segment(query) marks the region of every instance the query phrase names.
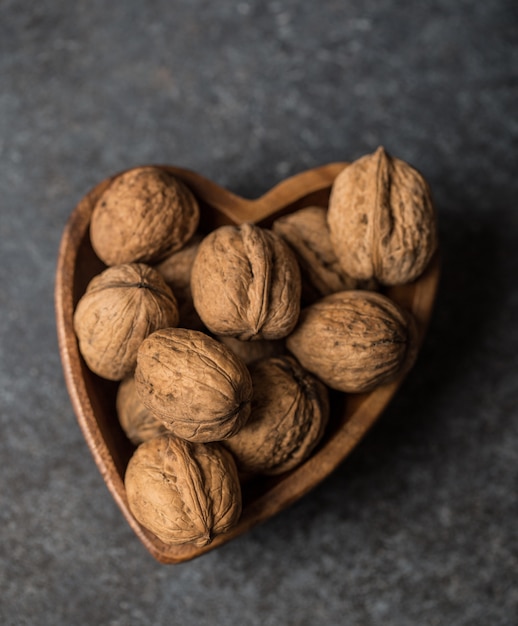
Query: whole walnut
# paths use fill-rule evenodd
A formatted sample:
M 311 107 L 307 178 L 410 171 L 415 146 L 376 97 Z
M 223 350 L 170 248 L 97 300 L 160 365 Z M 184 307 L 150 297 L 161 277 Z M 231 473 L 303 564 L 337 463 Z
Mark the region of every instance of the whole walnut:
M 255 225 L 246 223 L 239 226 L 223 226 L 211 232 L 201 243 L 192 268 L 191 285 L 195 308 L 208 329 L 218 335 L 230 335 L 242 340 L 269 339 L 279 339 L 289 334 L 296 324 L 300 309 L 300 271 L 294 255 L 278 235 Z
M 191 289 L 191 273 L 193 262 L 198 250 L 199 245 L 202 239 L 201 235 L 195 234 L 184 247 L 168 256 L 155 267 L 161 274 L 176 296 L 179 307 L 180 319 L 179 325 L 182 327 L 202 330 L 203 325 L 194 307 Z
M 437 248 L 437 231 L 434 210 L 428 185 L 420 173 L 404 161 L 389 156 L 381 146 L 376 152 L 358 159 L 344 169 L 336 178 L 333 185 L 329 204 L 328 219 L 331 241 L 343 270 L 348 274 L 359 279 L 369 279 L 373 277 L 385 285 L 397 285 L 411 282 L 423 272 Z
M 267 340 L 243 341 L 230 336 L 217 336 L 217 339 L 227 346 L 230 349 L 248 365 L 261 359 L 273 356 L 279 356 L 286 352 L 284 340 Z
M 181 248 L 193 235 L 199 223 L 199 209 L 197 201 L 190 190 L 176 177 L 157 167 L 148 166 L 136 168 L 125 172 L 115 178 L 101 196 L 94 207 L 90 227 L 90 235 L 93 248 L 101 260 L 108 265 L 114 265 L 133 262 L 143 262 L 152 263 Z
M 345 392 L 365 392 L 390 381 L 412 365 L 416 352 L 415 324 L 409 313 L 385 296 L 374 292 L 362 291 L 345 291 L 328 296 L 303 310 L 297 327 L 286 341 L 287 347 L 305 368 L 317 376 L 330 387 Z
M 158 328 L 174 326 L 178 323 L 178 309 L 175 297 L 158 272 L 145 264 L 124 264 L 108 268 L 91 280 L 77 305 L 74 315 L 74 327 L 79 343 L 80 351 L 90 369 L 101 377 L 112 380 L 121 380 L 135 370 L 138 349 L 143 339 Z
M 143 404 L 136 391 L 135 381 L 133 376 L 129 376 L 120 383 L 117 393 L 116 400 L 116 409 L 120 424 L 126 435 L 134 445 L 138 445 L 154 437 L 168 433 L 167 429 L 162 422 L 157 419 Z
M 200 547 L 210 543 L 215 536 L 228 531 L 238 522 L 241 513 L 242 505 L 240 485 L 234 461 L 229 452 L 218 444 L 192 443 L 164 434 L 141 444 L 135 451 L 129 462 L 125 475 L 125 485 L 129 508 L 139 523 L 149 530 L 165 543 L 170 545 L 190 543 Z
M 331 243 L 327 221 L 327 211 L 324 207 L 310 206 L 286 215 L 275 220 L 272 227 L 274 232 L 281 236 L 295 253 L 301 270 L 302 280 L 302 298 L 307 303 L 311 303 L 323 296 L 333 293 L 350 289 L 367 288 L 373 289 L 376 281 L 371 281 L 364 285 L 358 280 L 346 274 L 341 267 Z
M 167 328 L 155 332 L 143 341 L 138 352 L 138 362 L 135 374 L 137 392 L 143 403 L 175 435 L 184 439 L 197 442 L 218 441 L 231 436 L 239 430 L 249 417 L 252 387 L 249 371 L 243 362 L 226 346 L 199 331 L 175 328 Z
M 266 358 L 252 366 L 251 371 L 254 391 L 251 416 L 246 425 L 234 436 L 223 443 L 233 454 L 239 469 L 245 474 L 258 473 L 268 475 L 276 475 L 294 468 L 309 456 L 320 440 L 324 432 L 329 417 L 329 403 L 327 389 L 321 382 L 302 368 L 292 356 Z

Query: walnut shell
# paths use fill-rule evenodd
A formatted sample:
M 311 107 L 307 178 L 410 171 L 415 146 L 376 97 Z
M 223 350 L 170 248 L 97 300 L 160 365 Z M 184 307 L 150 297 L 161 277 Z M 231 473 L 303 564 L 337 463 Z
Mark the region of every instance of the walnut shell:
M 244 363 L 227 347 L 201 332 L 187 329 L 169 328 L 157 331 L 143 341 L 138 352 L 138 362 L 135 375 L 137 391 L 144 405 L 177 436 L 195 442 L 217 441 L 231 436 L 237 432 L 248 419 L 252 394 L 252 385 L 250 375 Z
M 414 322 L 411 316 L 387 297 L 377 293 L 364 291 L 347 291 L 330 295 L 302 311 L 298 326 L 286 342 L 287 347 L 305 368 L 316 375 L 331 388 L 346 392 L 365 392 L 392 380 L 405 369 L 411 366 L 415 357 L 416 339 Z
M 254 391 L 251 415 L 246 425 L 234 436 L 223 443 L 232 452 L 239 468 L 244 473 L 257 473 L 269 475 L 276 475 L 294 468 L 309 456 L 323 435 L 329 417 L 329 401 L 327 388 L 312 375 L 303 369 L 292 356 L 268 358 L 258 362 L 251 368 L 251 372 Z
M 267 340 L 243 341 L 230 336 L 217 336 L 217 339 L 231 349 L 233 353 L 242 359 L 244 363 L 248 365 L 264 358 L 275 356 L 279 356 L 286 352 L 284 340 Z
M 125 475 L 125 484 L 129 507 L 136 519 L 166 544 L 178 544 L 191 543 L 200 547 L 210 543 L 215 536 L 231 529 L 239 519 L 242 507 L 240 486 L 234 461 L 230 454 L 218 444 L 191 443 L 168 435 L 164 435 L 145 442 L 137 448 L 129 462 Z
M 203 330 L 203 325 L 194 307 L 191 289 L 191 274 L 192 266 L 198 250 L 199 245 L 202 239 L 201 235 L 195 234 L 187 244 L 181 249 L 173 253 L 167 257 L 155 267 L 163 277 L 176 296 L 179 308 L 180 320 L 179 325 L 182 327 Z
M 165 171 L 156 167 L 140 167 L 125 172 L 115 178 L 99 199 L 93 211 L 90 227 L 91 242 L 96 253 L 102 261 L 108 265 L 112 265 L 135 262 L 155 262 L 183 246 L 191 237 L 196 230 L 199 220 L 199 209 L 198 204 L 192 193 L 179 179 Z
M 116 409 L 120 424 L 126 435 L 131 442 L 137 446 L 150 439 L 169 432 L 162 422 L 157 419 L 143 404 L 136 391 L 135 381 L 133 376 L 129 376 L 120 383 L 117 393 L 116 400 Z
M 321 207 L 311 206 L 299 210 L 275 220 L 272 226 L 274 232 L 281 236 L 295 253 L 301 270 L 302 282 L 302 297 L 305 302 L 311 303 L 323 296 L 346 290 L 363 288 L 362 282 L 346 274 L 341 267 L 331 243 L 327 221 L 327 210 Z M 372 280 L 365 288 L 374 288 L 375 284 Z
M 242 340 L 261 339 L 279 339 L 289 334 L 296 324 L 300 309 L 300 273 L 296 259 L 291 251 L 278 235 L 252 224 L 243 224 L 239 226 L 223 226 L 210 233 L 201 243 L 192 268 L 191 285 L 195 308 L 208 329 L 218 335 L 232 335 Z
M 145 264 L 124 264 L 108 268 L 91 280 L 74 313 L 74 327 L 79 343 L 80 352 L 91 370 L 102 377 L 112 380 L 120 380 L 133 372 L 136 365 L 137 351 L 143 339 L 158 328 L 174 326 L 178 323 L 178 309 L 175 297 L 158 272 Z
M 328 219 L 331 240 L 340 264 L 346 273 L 359 279 L 375 278 L 384 285 L 398 285 L 413 281 L 424 271 L 437 248 L 437 231 L 434 210 L 428 185 L 420 173 L 403 161 L 389 156 L 381 146 L 375 153 L 362 157 L 345 168 L 336 178 L 333 185 L 329 204 Z

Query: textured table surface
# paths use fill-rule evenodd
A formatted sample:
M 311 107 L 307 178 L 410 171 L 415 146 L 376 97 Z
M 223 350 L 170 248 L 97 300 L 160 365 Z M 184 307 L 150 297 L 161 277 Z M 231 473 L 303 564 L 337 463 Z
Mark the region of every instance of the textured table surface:
M 515 626 L 518 622 L 518 154 L 518 10 L 515 1 L 349 2 L 173 1 L 5 2 L 0 3 L 0 424 L 0 623 L 7 625 L 131 624 L 254 625 Z M 103 177 L 139 163 L 168 163 L 192 168 L 243 195 L 255 197 L 286 176 L 326 162 L 353 159 L 381 145 L 417 166 L 431 182 L 440 218 L 444 274 L 435 316 L 422 355 L 396 400 L 357 450 L 328 480 L 287 511 L 215 552 L 180 566 L 161 566 L 142 548 L 109 495 L 77 425 L 64 384 L 55 336 L 53 286 L 57 247 L 67 217 L 81 196 Z

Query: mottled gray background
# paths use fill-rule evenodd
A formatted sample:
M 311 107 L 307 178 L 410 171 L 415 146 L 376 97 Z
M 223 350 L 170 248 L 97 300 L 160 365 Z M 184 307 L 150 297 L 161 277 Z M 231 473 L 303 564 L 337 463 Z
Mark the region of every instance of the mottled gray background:
M 518 327 L 518 113 L 518 10 L 515 0 L 414 2 L 361 0 L 312 2 L 282 1 L 39 1 L 0 0 L 0 423 L 0 623 L 8 625 L 134 624 L 253 625 L 515 626 L 518 622 Z M 82 195 L 103 177 L 135 164 L 162 162 L 190 167 L 242 194 L 256 197 L 285 176 L 327 162 L 355 158 L 381 145 L 420 168 L 431 183 L 439 211 L 444 262 L 442 289 L 428 340 L 416 368 L 382 420 L 336 473 L 291 509 L 222 548 L 188 564 L 164 567 L 153 560 L 133 535 L 105 487 L 77 425 L 63 381 L 54 327 L 53 286 L 57 247 L 66 218 Z

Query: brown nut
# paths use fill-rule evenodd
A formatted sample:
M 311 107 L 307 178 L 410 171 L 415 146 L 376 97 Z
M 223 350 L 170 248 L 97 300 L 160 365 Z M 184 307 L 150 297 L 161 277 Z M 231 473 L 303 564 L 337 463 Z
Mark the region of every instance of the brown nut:
M 174 326 L 178 323 L 178 310 L 175 297 L 158 272 L 145 264 L 124 264 L 107 269 L 92 279 L 77 306 L 74 315 L 74 327 L 79 343 L 80 352 L 91 370 L 102 377 L 112 380 L 120 380 L 133 372 L 136 365 L 137 351 L 143 339 L 158 328 Z
M 199 210 L 198 203 L 189 189 L 176 177 L 157 167 L 140 167 L 125 172 L 114 179 L 98 200 L 92 214 L 90 233 L 93 248 L 101 260 L 108 265 L 112 265 L 135 262 L 145 262 L 152 263 L 179 249 L 191 238 L 197 227 L 199 220 Z
M 240 471 L 246 474 L 258 473 L 268 475 L 276 475 L 294 468 L 309 456 L 322 437 L 328 420 L 329 410 L 328 392 L 324 385 L 301 367 L 293 357 L 285 356 L 265 359 L 256 363 L 251 370 L 254 391 L 251 416 L 246 425 L 233 437 L 223 443 L 233 454 Z
M 217 339 L 227 346 L 230 349 L 248 365 L 264 358 L 275 356 L 279 356 L 286 352 L 284 340 L 267 340 L 243 341 L 230 336 L 217 336 Z
M 230 349 L 203 333 L 194 330 L 168 328 L 157 331 L 143 341 L 138 352 L 138 362 L 135 376 L 137 391 L 144 405 L 177 436 L 192 441 L 200 442 L 217 441 L 231 436 L 237 432 L 248 419 L 252 394 L 252 385 L 250 375 L 245 365 Z
M 292 335 L 286 341 L 287 347 L 305 368 L 316 375 L 331 388 L 350 393 L 369 391 L 380 385 L 391 381 L 406 368 L 410 367 L 415 357 L 415 326 L 411 316 L 388 298 L 378 293 L 363 291 L 347 291 L 330 295 L 302 311 L 299 324 Z
M 195 308 L 208 329 L 218 335 L 231 335 L 243 340 L 260 339 L 279 339 L 287 335 L 295 326 L 300 309 L 300 273 L 296 259 L 291 251 L 278 235 L 252 224 L 243 224 L 239 226 L 223 226 L 210 233 L 201 243 L 192 268 L 191 285 Z
M 125 486 L 130 510 L 138 521 L 165 543 L 170 545 L 190 543 L 200 547 L 210 543 L 215 536 L 231 529 L 239 519 L 242 507 L 240 486 L 234 461 L 229 453 L 218 444 L 192 443 L 167 435 L 148 440 L 138 447 L 129 462 L 125 475 Z
M 437 247 L 436 219 L 428 185 L 420 173 L 404 161 L 389 156 L 381 146 L 375 153 L 362 157 L 345 168 L 336 178 L 333 185 L 329 204 L 328 219 L 331 240 L 340 264 L 346 273 L 359 279 L 369 279 L 373 277 L 385 285 L 398 285 L 413 281 L 424 271 Z
M 166 282 L 172 290 L 177 300 L 179 308 L 180 320 L 179 324 L 181 327 L 190 328 L 197 330 L 203 330 L 203 325 L 194 307 L 190 283 L 192 266 L 200 243 L 202 239 L 201 235 L 195 234 L 187 244 L 180 250 L 173 253 L 167 257 L 155 267 L 164 278 Z
M 120 424 L 126 435 L 134 445 L 138 445 L 152 438 L 163 434 L 167 434 L 168 430 L 143 404 L 136 391 L 135 381 L 133 376 L 129 376 L 120 383 L 117 393 L 116 400 L 116 409 Z
M 349 276 L 343 271 L 337 258 L 330 239 L 327 221 L 327 210 L 321 207 L 311 206 L 296 211 L 275 220 L 272 227 L 275 233 L 281 236 L 295 253 L 301 270 L 302 280 L 302 298 L 307 303 L 311 303 L 323 296 L 345 290 L 363 288 L 375 288 L 375 282 L 364 285 L 358 280 Z

